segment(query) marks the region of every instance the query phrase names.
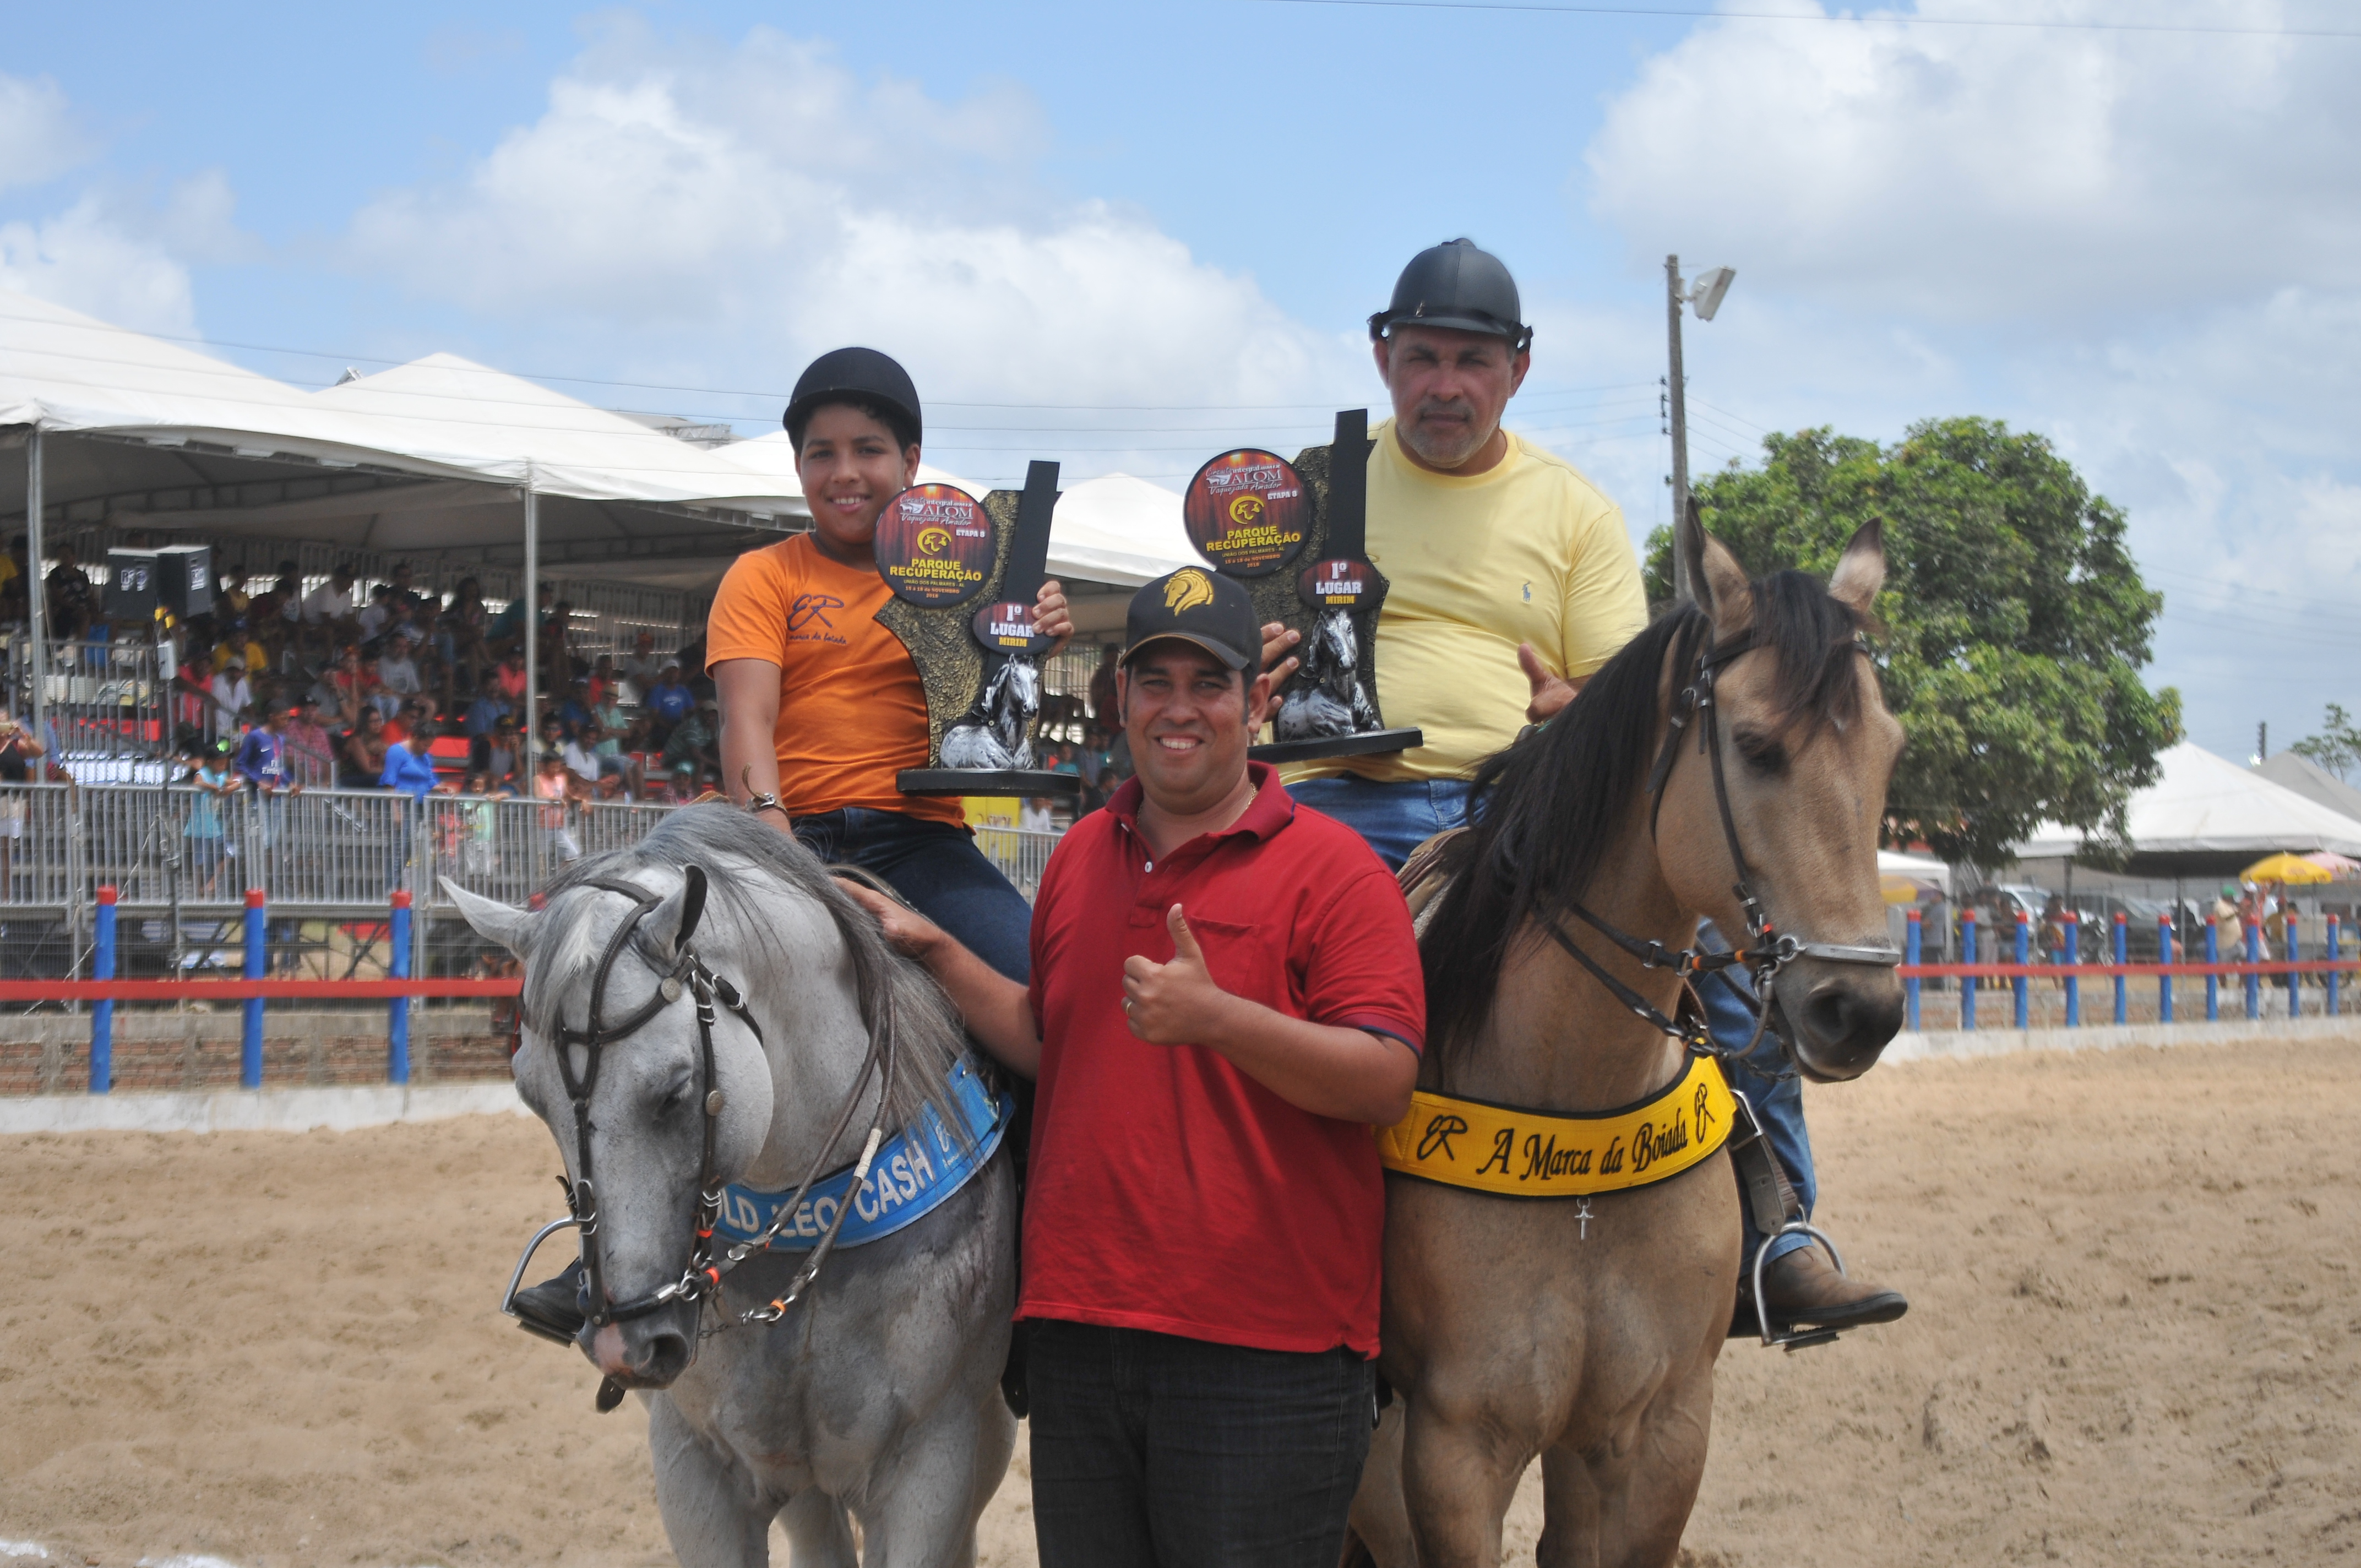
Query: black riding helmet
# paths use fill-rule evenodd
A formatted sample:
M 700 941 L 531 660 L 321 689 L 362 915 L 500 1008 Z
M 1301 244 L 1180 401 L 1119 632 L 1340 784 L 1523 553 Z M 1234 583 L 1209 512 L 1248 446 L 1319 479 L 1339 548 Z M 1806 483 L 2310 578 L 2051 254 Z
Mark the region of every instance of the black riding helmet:
M 1509 339 L 1515 353 L 1529 348 L 1533 329 L 1521 323 L 1520 292 L 1505 265 L 1464 236 L 1423 250 L 1411 259 L 1398 279 L 1389 308 L 1368 318 L 1371 339 L 1382 341 L 1392 325 L 1403 323 L 1492 334 Z
M 894 429 L 897 440 L 903 447 L 919 444 L 923 430 L 919 399 L 913 382 L 902 365 L 880 351 L 858 346 L 832 350 L 816 358 L 798 379 L 782 422 L 798 451 L 811 413 L 825 403 L 842 402 L 862 407 Z

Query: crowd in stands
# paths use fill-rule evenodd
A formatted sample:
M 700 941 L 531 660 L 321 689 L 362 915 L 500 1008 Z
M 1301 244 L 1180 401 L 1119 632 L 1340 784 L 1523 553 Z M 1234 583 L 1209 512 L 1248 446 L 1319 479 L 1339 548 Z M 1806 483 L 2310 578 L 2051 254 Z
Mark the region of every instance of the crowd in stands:
M 642 630 L 630 652 L 585 654 L 567 639 L 574 609 L 543 584 L 544 610 L 534 630 L 544 762 L 537 768 L 526 759 L 526 635 L 522 598 L 494 612 L 472 576 L 447 597 L 418 587 L 406 563 L 364 594 L 347 565 L 306 594 L 294 562 L 283 562 L 272 586 L 249 597 L 236 574 L 221 574 L 212 611 L 167 627 L 172 746 L 190 783 L 277 792 L 313 786 L 585 801 L 686 802 L 720 785 L 713 686 L 703 677 L 701 639 L 678 651 L 658 652 L 653 633 Z M 100 597 L 70 547 L 58 548 L 43 586 L 49 636 L 60 642 L 106 638 Z M 21 538 L 0 559 L 0 623 L 22 619 L 27 577 Z

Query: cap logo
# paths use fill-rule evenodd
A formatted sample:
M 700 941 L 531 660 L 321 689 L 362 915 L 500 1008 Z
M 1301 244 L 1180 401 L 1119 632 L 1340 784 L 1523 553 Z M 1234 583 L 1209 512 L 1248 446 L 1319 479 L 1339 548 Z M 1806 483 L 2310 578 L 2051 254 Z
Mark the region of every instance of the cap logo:
M 1203 573 L 1194 568 L 1183 568 L 1168 579 L 1164 596 L 1166 609 L 1170 612 L 1178 614 L 1202 605 L 1211 604 L 1214 598 L 1213 585 Z

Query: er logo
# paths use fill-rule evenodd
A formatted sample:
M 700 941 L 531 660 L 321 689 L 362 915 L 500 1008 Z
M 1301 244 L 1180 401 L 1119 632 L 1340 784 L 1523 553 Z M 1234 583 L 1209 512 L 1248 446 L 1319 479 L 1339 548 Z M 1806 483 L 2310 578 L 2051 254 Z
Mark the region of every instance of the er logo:
M 1246 493 L 1235 497 L 1229 504 L 1228 512 L 1233 524 L 1241 527 L 1250 526 L 1257 522 L 1265 509 L 1263 499 L 1258 494 Z
M 951 536 L 948 530 L 939 526 L 930 526 L 921 530 L 916 539 L 916 543 L 920 552 L 930 556 L 939 555 L 951 543 Z

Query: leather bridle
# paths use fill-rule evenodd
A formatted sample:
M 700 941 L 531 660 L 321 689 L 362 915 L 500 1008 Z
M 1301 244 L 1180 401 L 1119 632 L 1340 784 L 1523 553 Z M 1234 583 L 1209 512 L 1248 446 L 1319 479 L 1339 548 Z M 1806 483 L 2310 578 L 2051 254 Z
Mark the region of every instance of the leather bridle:
M 850 1087 L 831 1133 L 820 1142 L 804 1179 L 764 1232 L 717 1253 L 714 1238 L 726 1183 L 715 1162 L 718 1123 L 726 1101 L 716 1076 L 713 1034 L 720 1004 L 741 1021 L 762 1045 L 764 1038 L 739 988 L 703 964 L 691 943 L 708 895 L 708 881 L 702 867 L 686 866 L 682 913 L 671 966 L 658 970 L 657 990 L 640 1007 L 610 1025 L 603 1020 L 604 1001 L 612 971 L 640 925 L 667 897 L 623 882 L 587 878 L 581 884 L 631 898 L 634 907 L 611 931 L 592 975 L 587 1026 L 574 1030 L 557 1016 L 549 1033 L 573 1113 L 577 1178 L 565 1185 L 571 1216 L 541 1234 L 569 1224 L 577 1229 L 591 1303 L 586 1321 L 593 1329 L 635 1319 L 679 1303 L 719 1299 L 723 1277 L 752 1254 L 765 1247 L 795 1215 L 849 1124 L 873 1071 L 882 1073 L 877 1106 L 846 1201 L 785 1292 L 765 1305 L 740 1315 L 741 1323 L 776 1321 L 809 1286 L 832 1250 L 884 1135 L 883 1124 L 897 1065 L 896 1031 L 890 1019 L 874 1022 L 868 1054 Z M 694 1000 L 698 1031 L 704 1120 L 697 1212 L 688 1263 L 679 1277 L 642 1297 L 616 1304 L 608 1299 L 594 1179 L 591 1103 L 606 1047 L 626 1040 L 686 994 Z M 583 1071 L 576 1074 L 570 1053 L 574 1046 L 585 1049 Z M 519 1263 L 518 1277 L 542 1238 L 537 1236 Z M 602 1389 L 601 1409 L 611 1408 Z
M 1751 1054 L 1773 1015 L 1773 987 L 1778 972 L 1798 959 L 1885 967 L 1900 965 L 1905 955 L 1894 947 L 1816 942 L 1778 932 L 1762 905 L 1736 826 L 1720 746 L 1714 687 L 1720 670 L 1756 646 L 1751 632 L 1726 644 L 1708 643 L 1699 650 L 1689 681 L 1674 700 L 1664 740 L 1647 778 L 1651 835 L 1653 839 L 1664 790 L 1691 718 L 1697 719 L 1697 750 L 1708 755 L 1719 816 L 1735 875 L 1732 890 L 1746 916 L 1748 945 L 1718 954 L 1695 947 L 1675 949 L 1621 930 L 1575 900 L 1566 908 L 1647 969 L 1670 969 L 1687 988 L 1692 977 L 1744 966 L 1755 982 L 1754 998 L 1734 984 L 1730 989 L 1756 1014 L 1755 1033 L 1742 1050 L 1722 1051 L 1713 1042 L 1700 1005 L 1676 1009 L 1686 1020 L 1668 1016 L 1581 948 L 1554 916 L 1543 921 L 1550 937 L 1630 1011 L 1695 1054 L 1731 1058 Z M 1793 1046 L 1784 1031 L 1774 1029 L 1784 1052 L 1794 1062 Z M 1868 653 L 1867 643 L 1854 640 L 1854 652 Z

